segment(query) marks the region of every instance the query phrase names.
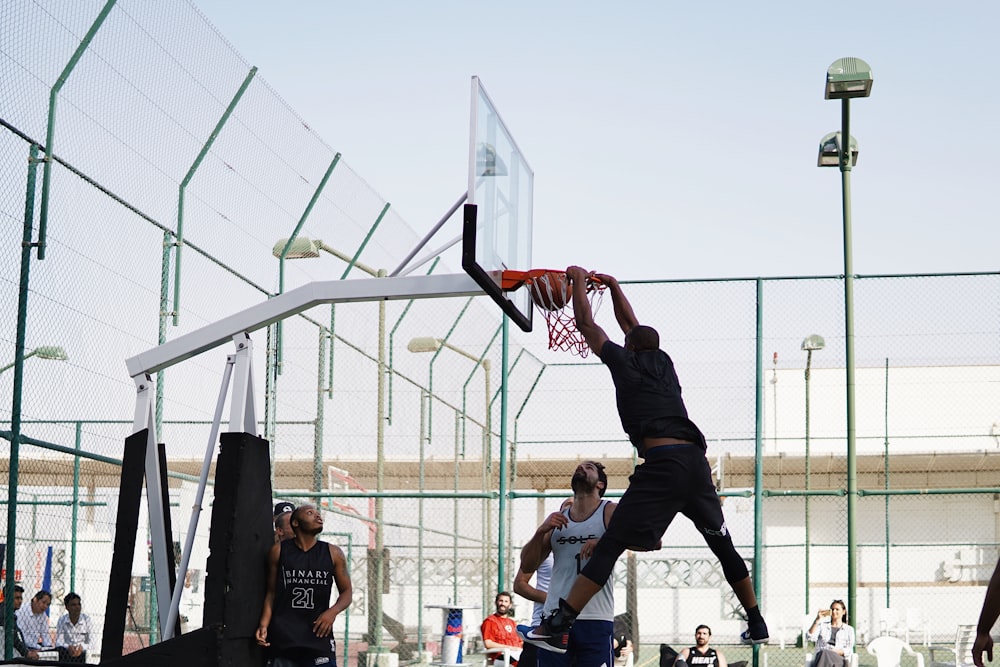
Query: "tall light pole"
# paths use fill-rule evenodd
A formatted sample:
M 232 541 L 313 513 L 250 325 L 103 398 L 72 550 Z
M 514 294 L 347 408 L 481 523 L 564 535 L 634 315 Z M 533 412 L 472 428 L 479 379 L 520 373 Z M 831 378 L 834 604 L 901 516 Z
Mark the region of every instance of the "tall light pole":
M 408 342 L 407 349 L 411 352 L 417 353 L 434 352 L 441 348 L 446 348 L 481 365 L 484 371 L 485 395 L 484 429 L 488 436 L 491 431 L 491 411 L 490 407 L 491 389 L 491 381 L 490 374 L 491 366 L 490 359 L 477 356 L 462 349 L 442 339 L 431 337 L 415 337 Z
M 375 500 L 375 551 L 369 557 L 369 572 L 368 581 L 370 597 L 369 620 L 369 653 L 375 653 L 376 657 L 385 650 L 382 646 L 383 625 L 382 589 L 385 569 L 384 554 L 383 508 L 384 500 L 381 495 L 384 490 L 385 393 L 386 357 L 386 300 L 378 301 L 378 353 L 376 482 L 378 495 Z M 289 243 L 288 239 L 281 239 L 276 242 L 271 253 L 280 259 L 318 258 L 321 251 L 332 255 L 374 277 L 386 277 L 385 269 L 376 270 L 325 244 L 319 239 L 314 240 L 304 237 L 297 237 Z M 314 448 L 313 465 L 314 491 L 321 491 L 322 471 L 323 402 L 321 396 L 317 403 L 317 417 L 314 426 Z M 316 392 L 322 395 L 322 375 L 320 375 Z M 332 346 L 333 334 L 331 329 L 328 335 Z M 321 346 L 325 332 L 321 331 Z
M 62 347 L 54 346 L 39 346 L 24 355 L 23 359 L 27 359 L 31 357 L 36 357 L 40 359 L 64 361 L 68 360 L 68 356 Z M 0 374 L 14 367 L 15 362 L 12 362 L 0 368 Z
M 491 418 L 491 364 L 488 358 L 477 356 L 444 340 L 433 337 L 416 337 L 409 341 L 407 348 L 410 352 L 419 353 L 436 352 L 442 348 L 446 348 L 479 364 L 484 372 L 485 391 L 484 404 L 484 459 L 483 463 L 484 477 L 486 473 L 485 457 L 489 456 L 492 423 Z M 488 563 L 486 551 L 491 530 L 487 525 L 491 516 L 488 509 L 488 501 L 484 501 L 484 510 L 482 523 L 483 529 L 483 550 L 484 564 Z M 457 524 L 456 526 L 456 540 L 457 538 Z M 484 597 L 488 596 L 484 590 Z
M 828 68 L 826 78 L 825 99 L 841 99 L 841 132 L 825 136 L 820 146 L 818 166 L 838 166 L 842 176 L 842 197 L 843 219 L 846 383 L 847 455 L 848 586 L 848 609 L 856 609 L 857 587 L 856 532 L 857 479 L 856 456 L 855 402 L 855 369 L 853 303 L 853 280 L 851 220 L 850 171 L 857 161 L 858 153 L 857 144 L 850 135 L 850 98 L 870 96 L 873 80 L 870 65 L 858 58 L 848 57 L 839 59 Z M 836 162 L 831 164 L 831 150 L 835 150 Z
M 805 521 L 805 614 L 809 613 L 811 608 L 809 596 L 810 582 L 810 552 L 811 548 L 810 525 L 810 498 L 811 478 L 810 455 L 810 381 L 812 352 L 825 348 L 825 341 L 821 336 L 814 334 L 804 339 L 801 345 L 801 349 L 807 351 L 807 359 L 804 377 L 805 385 Z

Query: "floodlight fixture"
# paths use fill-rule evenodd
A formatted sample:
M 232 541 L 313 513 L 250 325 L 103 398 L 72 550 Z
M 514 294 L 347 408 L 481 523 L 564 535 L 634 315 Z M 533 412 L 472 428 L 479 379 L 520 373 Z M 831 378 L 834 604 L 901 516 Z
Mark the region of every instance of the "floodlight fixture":
M 349 264 L 353 263 L 356 268 L 374 277 L 379 276 L 379 271 L 367 265 L 357 261 L 353 261 L 353 258 L 338 250 L 327 245 L 321 239 L 311 239 L 307 237 L 295 237 L 289 245 L 288 238 L 280 239 L 273 245 L 272 255 L 280 260 L 287 244 L 288 250 L 284 255 L 285 259 L 295 259 L 316 258 L 320 256 L 321 251 L 326 252 Z
M 36 357 L 40 359 L 62 361 L 68 360 L 68 356 L 66 352 L 62 347 L 56 346 L 39 346 L 24 355 L 25 360 L 31 357 Z M 14 367 L 15 361 L 0 367 L 0 374 Z
M 873 80 L 871 67 L 861 58 L 845 57 L 837 60 L 828 68 L 826 78 L 825 99 L 846 99 L 870 96 Z
M 801 346 L 801 350 L 806 351 L 815 351 L 825 349 L 825 341 L 822 336 L 813 333 L 803 340 Z
M 817 167 L 837 167 L 841 165 L 842 137 L 841 132 L 831 132 L 823 137 L 820 143 L 819 147 L 817 163 Z M 859 155 L 858 141 L 851 135 L 850 142 L 850 149 L 851 167 L 856 166 Z

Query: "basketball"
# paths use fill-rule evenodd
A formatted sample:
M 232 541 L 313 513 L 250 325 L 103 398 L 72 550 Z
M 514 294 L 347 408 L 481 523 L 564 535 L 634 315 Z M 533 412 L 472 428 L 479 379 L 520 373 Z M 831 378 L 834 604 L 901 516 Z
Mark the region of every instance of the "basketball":
M 530 291 L 533 302 L 541 309 L 549 311 L 555 311 L 564 308 L 571 299 L 571 286 L 564 272 L 549 272 L 533 280 L 530 286 Z

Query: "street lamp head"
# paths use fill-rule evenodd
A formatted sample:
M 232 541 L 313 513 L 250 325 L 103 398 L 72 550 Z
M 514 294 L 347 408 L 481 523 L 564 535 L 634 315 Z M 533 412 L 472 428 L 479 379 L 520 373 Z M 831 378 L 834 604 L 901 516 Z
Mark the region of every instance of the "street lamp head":
M 800 348 L 804 351 L 816 351 L 824 349 L 825 345 L 825 341 L 821 335 L 813 334 L 803 340 Z
M 870 96 L 873 79 L 871 68 L 863 59 L 851 57 L 837 59 L 828 69 L 826 78 L 825 99 L 845 99 Z
M 820 143 L 817 164 L 818 167 L 836 167 L 840 166 L 840 156 L 843 149 L 842 142 L 842 136 L 840 132 L 831 132 L 823 137 Z M 858 144 L 855 138 L 851 135 L 850 140 L 850 147 L 851 165 L 855 166 L 858 160 L 859 152 Z
M 408 342 L 407 349 L 411 352 L 418 353 L 431 352 L 435 352 L 441 347 L 441 343 L 437 338 L 431 337 L 415 337 Z
M 42 359 L 64 361 L 68 360 L 68 355 L 62 347 L 56 346 L 42 346 L 34 349 L 34 356 Z
M 285 257 L 287 259 L 316 258 L 320 256 L 320 251 L 323 243 L 319 240 L 312 240 L 306 237 L 297 237 L 292 242 Z M 280 259 L 289 240 L 286 238 L 277 241 L 273 247 L 272 252 L 273 256 Z
M 49 360 L 65 361 L 68 360 L 68 355 L 62 347 L 56 346 L 39 346 L 26 353 L 23 358 L 27 359 L 31 357 L 36 357 L 40 359 Z M 0 374 L 15 367 L 15 361 L 0 367 Z

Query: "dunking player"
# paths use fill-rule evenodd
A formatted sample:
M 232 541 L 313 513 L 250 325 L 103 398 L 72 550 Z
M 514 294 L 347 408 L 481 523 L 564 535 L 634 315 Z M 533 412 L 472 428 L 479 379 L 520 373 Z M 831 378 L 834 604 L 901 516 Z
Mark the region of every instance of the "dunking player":
M 616 504 L 602 498 L 607 488 L 607 476 L 601 463 L 586 460 L 577 466 L 571 479 L 574 496 L 570 506 L 548 516 L 522 550 L 520 570 L 527 573 L 538 567 L 550 552 L 554 555 L 551 577 L 544 606 L 545 615 L 559 609 L 562 596 L 569 592 L 582 564 L 587 562 L 616 510 Z M 559 635 L 564 641 L 559 645 L 546 644 L 547 651 L 538 651 L 538 667 L 605 667 L 614 663 L 613 648 L 614 611 L 613 582 L 610 576 L 581 609 L 571 630 Z
M 657 330 L 640 324 L 615 277 L 595 274 L 611 293 L 615 316 L 626 337 L 624 347 L 612 342 L 602 328 L 595 323 L 586 292 L 586 280 L 593 274 L 573 265 L 565 272 L 571 284 L 576 325 L 589 346 L 609 369 L 615 386 L 617 405 L 623 427 L 644 462 L 636 468 L 606 532 L 567 595 L 541 624 L 527 633 L 526 640 L 548 650 L 559 652 L 578 613 L 608 580 L 617 559 L 626 548 L 652 549 L 679 511 L 692 520 L 719 561 L 726 577 L 747 614 L 748 628 L 741 636 L 742 643 L 762 644 L 768 641 L 768 629 L 759 609 L 746 565 L 736 550 L 729 535 L 706 457 L 706 440 L 696 425 L 689 420 L 672 360 L 660 348 Z
M 323 517 L 314 505 L 303 504 L 291 513 L 290 524 L 295 536 L 275 544 L 269 553 L 267 590 L 256 636 L 258 645 L 269 647 L 269 667 L 301 667 L 319 665 L 336 666 L 336 644 L 332 634 L 332 626 L 337 615 L 350 605 L 352 598 L 352 587 L 343 551 L 339 547 L 317 539 L 323 528 Z M 338 592 L 337 600 L 330 606 L 334 584 Z

